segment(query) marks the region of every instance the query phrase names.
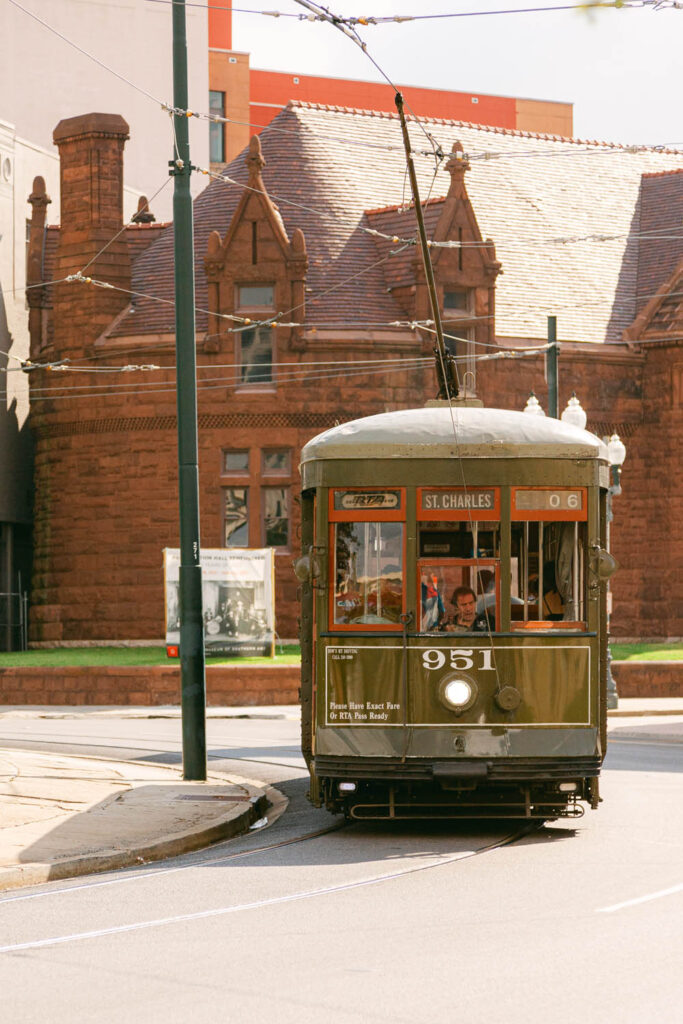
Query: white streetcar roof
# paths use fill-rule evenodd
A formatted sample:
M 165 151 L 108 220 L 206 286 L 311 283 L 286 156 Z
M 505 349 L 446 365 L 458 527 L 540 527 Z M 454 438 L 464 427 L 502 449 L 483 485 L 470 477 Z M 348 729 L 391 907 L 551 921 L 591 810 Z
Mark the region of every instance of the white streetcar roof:
M 314 437 L 302 450 L 301 464 L 318 459 L 381 458 L 431 458 L 466 457 L 513 458 L 525 457 L 578 459 L 597 458 L 608 463 L 607 447 L 597 436 L 552 417 L 531 415 L 515 411 L 488 408 L 447 406 L 443 405 L 389 412 L 359 419 L 338 425 Z

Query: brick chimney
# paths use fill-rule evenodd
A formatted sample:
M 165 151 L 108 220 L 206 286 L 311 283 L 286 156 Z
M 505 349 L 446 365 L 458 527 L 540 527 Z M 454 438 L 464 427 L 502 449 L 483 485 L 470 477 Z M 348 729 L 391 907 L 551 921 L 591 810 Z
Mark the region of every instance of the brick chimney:
M 129 126 L 119 114 L 90 113 L 60 121 L 52 135 L 60 154 L 60 184 L 61 206 L 60 231 L 54 274 L 55 282 L 82 271 L 85 276 L 125 289 L 130 289 L 131 276 L 130 261 L 125 232 L 112 241 L 123 226 L 123 149 L 129 134 Z M 55 285 L 53 315 L 55 356 L 59 357 L 83 355 L 130 300 L 128 295 L 110 289 L 75 282 Z

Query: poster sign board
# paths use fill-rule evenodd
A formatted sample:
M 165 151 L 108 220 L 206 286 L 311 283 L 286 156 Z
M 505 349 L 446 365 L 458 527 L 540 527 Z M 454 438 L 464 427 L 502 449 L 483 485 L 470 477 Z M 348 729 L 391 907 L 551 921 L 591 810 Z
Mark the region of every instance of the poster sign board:
M 201 553 L 203 610 L 205 651 L 207 655 L 274 656 L 274 557 L 272 548 L 260 549 L 203 549 Z M 164 566 L 166 620 L 166 647 L 170 656 L 177 656 L 180 640 L 179 581 L 180 550 L 167 548 L 163 550 Z

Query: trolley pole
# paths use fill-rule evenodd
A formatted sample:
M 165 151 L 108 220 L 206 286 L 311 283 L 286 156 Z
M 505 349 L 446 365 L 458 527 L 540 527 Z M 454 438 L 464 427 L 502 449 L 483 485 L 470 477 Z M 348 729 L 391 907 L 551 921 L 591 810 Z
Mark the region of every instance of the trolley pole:
M 554 418 L 559 418 L 558 379 L 558 356 L 557 333 L 557 317 L 548 315 L 547 322 L 547 328 L 548 348 L 546 358 L 546 367 L 548 390 L 548 415 Z
M 206 700 L 200 552 L 196 371 L 194 296 L 193 216 L 190 183 L 191 170 L 188 119 L 184 112 L 188 109 L 186 19 L 185 0 L 172 0 L 174 108 L 181 113 L 173 113 L 176 152 L 169 163 L 174 181 L 173 210 L 174 214 L 176 339 L 176 369 L 178 444 L 180 544 L 180 651 L 183 758 L 184 780 L 206 780 Z
M 447 349 L 444 341 L 442 324 L 432 264 L 429 249 L 410 140 L 404 109 L 403 95 L 398 91 L 395 95 L 395 102 L 401 125 L 408 172 L 415 211 L 423 263 L 435 328 L 436 338 L 435 352 L 437 377 L 439 384 L 438 398 L 449 400 L 459 396 L 459 384 L 455 360 Z

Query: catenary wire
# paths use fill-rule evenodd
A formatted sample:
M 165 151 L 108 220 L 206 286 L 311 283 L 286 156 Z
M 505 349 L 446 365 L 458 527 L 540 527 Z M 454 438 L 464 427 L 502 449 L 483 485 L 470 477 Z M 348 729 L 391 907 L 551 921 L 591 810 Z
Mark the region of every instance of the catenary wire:
M 424 21 L 459 19 L 473 17 L 487 17 L 499 15 L 517 15 L 599 9 L 642 9 L 649 8 L 656 11 L 666 9 L 683 9 L 682 0 L 585 0 L 581 3 L 523 8 L 495 9 L 480 11 L 448 12 L 429 14 L 403 15 L 373 15 L 339 18 L 339 21 L 347 25 L 378 26 Z M 321 15 L 305 15 L 275 10 L 250 9 L 202 4 L 188 0 L 185 7 L 211 11 L 228 11 L 232 13 L 264 16 L 277 19 L 286 18 L 302 21 L 326 21 Z M 149 0 L 160 4 L 171 5 L 174 0 Z
M 298 379 L 295 383 L 305 383 L 310 380 L 331 379 L 341 376 L 347 379 L 378 374 L 384 376 L 397 373 L 406 373 L 406 368 L 402 366 L 397 368 L 369 370 L 362 369 L 357 371 L 353 370 L 345 374 L 340 373 L 330 374 L 317 374 L 313 373 Z M 176 393 L 176 386 L 172 384 L 168 387 L 160 387 L 141 392 L 129 391 L 109 391 L 105 397 L 129 397 L 138 394 L 146 396 L 151 394 Z M 57 401 L 64 400 L 73 401 L 79 398 L 104 398 L 103 394 L 94 395 L 87 394 L 65 394 L 52 396 L 38 395 L 34 401 Z M 197 391 L 225 390 L 226 383 L 204 385 L 198 381 Z M 278 384 L 277 378 L 272 382 L 253 382 L 253 386 L 249 384 L 243 386 L 250 389 Z M 427 358 L 428 366 L 432 362 L 431 358 Z

